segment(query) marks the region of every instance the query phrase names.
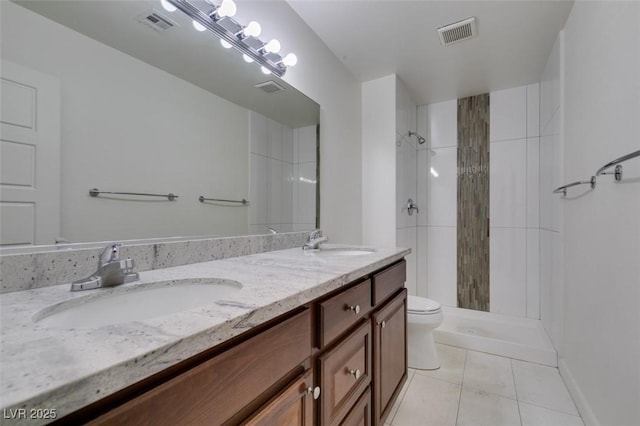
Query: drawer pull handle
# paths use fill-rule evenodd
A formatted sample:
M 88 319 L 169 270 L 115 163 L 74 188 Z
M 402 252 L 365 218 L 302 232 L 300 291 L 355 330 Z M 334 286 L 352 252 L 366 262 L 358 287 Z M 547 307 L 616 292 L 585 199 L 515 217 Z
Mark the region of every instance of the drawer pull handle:
M 312 387 L 307 388 L 307 393 L 313 395 L 313 399 L 316 400 L 320 397 L 321 391 L 320 387 L 318 386 L 314 387 L 316 388 Z
M 361 374 L 361 371 L 358 369 L 354 370 L 349 370 L 349 374 L 353 376 L 356 380 L 360 378 Z
M 358 305 L 354 305 L 356 306 L 350 305 L 352 306 L 347 306 L 347 310 L 351 311 L 356 315 L 360 313 L 360 306 Z

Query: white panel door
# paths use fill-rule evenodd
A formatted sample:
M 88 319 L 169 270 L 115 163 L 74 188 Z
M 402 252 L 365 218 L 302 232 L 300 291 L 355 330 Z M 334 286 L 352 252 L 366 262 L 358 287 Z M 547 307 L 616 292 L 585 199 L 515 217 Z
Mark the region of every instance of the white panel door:
M 4 60 L 0 68 L 0 245 L 43 244 L 53 244 L 58 236 L 60 221 L 60 81 L 56 78 Z

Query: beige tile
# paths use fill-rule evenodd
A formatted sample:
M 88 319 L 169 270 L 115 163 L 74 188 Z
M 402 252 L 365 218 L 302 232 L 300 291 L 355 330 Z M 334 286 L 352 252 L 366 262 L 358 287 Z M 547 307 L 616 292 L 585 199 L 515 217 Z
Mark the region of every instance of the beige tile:
M 427 376 L 452 383 L 461 384 L 463 376 L 464 369 L 467 351 L 464 349 L 446 345 L 436 344 L 437 351 L 440 363 L 440 368 L 436 370 L 416 370 L 416 374 L 424 375 Z
M 580 417 L 528 404 L 521 402 L 519 402 L 520 413 L 522 422 L 522 426 L 585 426 Z
M 421 375 L 415 374 L 401 403 L 390 423 L 394 426 L 455 426 L 460 392 L 460 386 Z
M 396 400 L 389 413 L 386 420 L 389 422 L 393 419 L 409 387 L 414 375 L 416 370 L 412 369 L 408 369 L 407 379 Z
M 557 369 L 555 368 L 517 360 L 512 360 L 512 363 L 516 387 L 518 400 L 523 402 L 566 413 L 575 416 L 579 415 L 574 403 Z
M 521 424 L 517 401 L 496 395 L 490 394 L 473 389 L 463 389 L 461 397 L 459 411 L 457 421 L 457 426 L 518 426 Z
M 498 395 L 514 399 L 516 396 L 511 365 L 510 359 L 480 352 L 468 351 L 466 361 L 463 379 L 463 387 L 476 389 L 484 392 Z

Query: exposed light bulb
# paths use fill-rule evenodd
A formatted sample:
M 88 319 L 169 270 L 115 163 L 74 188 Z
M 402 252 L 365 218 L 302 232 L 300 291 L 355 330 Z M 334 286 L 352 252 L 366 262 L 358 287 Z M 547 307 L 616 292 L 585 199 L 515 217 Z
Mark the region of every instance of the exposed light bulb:
M 197 21 L 193 20 L 192 22 L 193 26 L 196 30 L 201 32 L 206 30 L 206 27 L 205 27 Z
M 271 53 L 277 53 L 280 51 L 281 47 L 280 43 L 277 39 L 272 39 L 272 40 L 265 44 L 264 47 L 265 51 Z
M 263 66 L 261 66 L 261 69 L 262 73 L 267 75 L 271 74 L 271 71 L 265 67 Z
M 245 54 L 243 54 L 243 60 L 244 58 L 245 62 L 250 63 L 254 62 L 254 60 L 252 58 Z
M 221 17 L 232 17 L 236 14 L 237 10 L 237 7 L 233 0 L 223 0 L 222 2 L 216 11 L 216 14 Z
M 295 54 L 291 53 L 289 53 L 283 58 L 282 63 L 286 66 L 295 66 L 297 63 L 297 57 Z
M 177 8 L 166 0 L 161 0 L 161 4 L 164 9 L 169 12 L 173 12 L 177 10 Z
M 243 30 L 243 34 L 248 37 L 250 36 L 257 37 L 260 35 L 261 31 L 261 27 L 259 23 L 255 21 L 251 21 Z
M 226 49 L 228 49 L 232 47 L 232 45 L 230 43 L 223 39 L 220 39 L 220 44 Z

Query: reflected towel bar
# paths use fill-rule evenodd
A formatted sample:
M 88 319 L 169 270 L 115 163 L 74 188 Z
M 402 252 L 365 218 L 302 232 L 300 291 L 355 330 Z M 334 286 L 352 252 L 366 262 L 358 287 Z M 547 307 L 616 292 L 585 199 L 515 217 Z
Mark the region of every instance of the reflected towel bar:
M 595 189 L 596 185 L 596 177 L 594 176 L 593 175 L 589 181 L 578 181 L 565 185 L 562 186 L 554 190 L 553 193 L 562 193 L 564 197 L 565 196 L 567 195 L 567 189 L 575 186 L 589 184 L 591 187 L 591 189 Z
M 596 172 L 595 177 L 604 174 L 613 174 L 616 181 L 622 181 L 622 175 L 623 169 L 621 163 L 636 157 L 640 156 L 640 150 L 636 151 L 621 157 L 606 164 L 602 167 Z M 613 173 L 604 171 L 614 166 L 616 166 Z
M 197 199 L 201 202 L 208 201 L 218 202 L 237 203 L 244 205 L 248 205 L 249 201 L 245 199 L 239 200 L 228 200 L 224 199 L 206 198 L 203 196 L 201 196 Z
M 159 197 L 166 198 L 170 201 L 175 201 L 179 196 L 172 193 L 166 194 L 155 194 L 145 193 L 123 192 L 117 192 L 101 191 L 97 188 L 89 189 L 89 193 L 92 197 L 96 197 L 101 194 L 120 195 L 140 196 L 155 197 Z

